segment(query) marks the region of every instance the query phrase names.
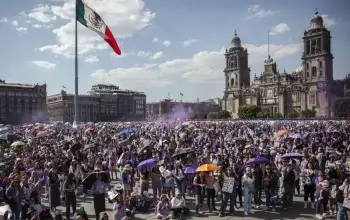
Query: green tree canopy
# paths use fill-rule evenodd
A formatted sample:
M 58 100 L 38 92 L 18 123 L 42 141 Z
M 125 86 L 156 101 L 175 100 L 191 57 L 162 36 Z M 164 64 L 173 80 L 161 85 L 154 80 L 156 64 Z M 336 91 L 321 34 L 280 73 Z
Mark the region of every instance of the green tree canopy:
M 271 113 L 269 109 L 262 109 L 261 111 L 257 113 L 256 117 L 259 118 L 269 118 L 271 117 Z
M 241 107 L 240 105 L 238 112 L 238 116 L 243 119 L 249 119 L 256 118 L 258 113 L 261 111 L 259 107 L 255 105 L 242 105 Z
M 301 114 L 297 111 L 294 110 L 288 114 L 287 117 L 292 118 L 298 118 L 300 115 Z
M 231 117 L 230 113 L 227 111 L 220 111 L 216 112 L 211 112 L 207 114 L 207 119 L 227 119 Z
M 308 109 L 304 110 L 300 112 L 301 117 L 307 118 L 311 118 L 315 117 L 316 113 L 316 111 L 314 110 L 313 110 Z

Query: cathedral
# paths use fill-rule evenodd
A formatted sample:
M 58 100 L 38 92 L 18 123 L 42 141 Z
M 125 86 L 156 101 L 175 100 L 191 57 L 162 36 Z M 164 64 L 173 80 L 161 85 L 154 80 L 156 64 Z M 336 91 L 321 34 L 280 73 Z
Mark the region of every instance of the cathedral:
M 271 115 L 279 115 L 288 116 L 291 112 L 295 111 L 299 112 L 308 109 L 316 111 L 316 117 L 320 117 L 329 118 L 334 116 L 333 109 L 336 98 L 344 96 L 345 80 L 333 80 L 333 55 L 331 49 L 331 33 L 324 25 L 323 18 L 316 12 L 311 20 L 309 29 L 304 31 L 303 38 L 303 52 L 301 56 L 301 66 L 290 74 L 285 71 L 281 72 L 277 69 L 276 61 L 270 56 L 264 61 L 264 72 L 259 76 L 255 76 L 251 83 L 250 69 L 248 63 L 248 53 L 247 49 L 242 47 L 241 41 L 236 33 L 225 53 L 226 65 L 224 70 L 225 78 L 225 85 L 224 96 L 221 103 L 222 109 L 230 112 L 233 118 L 238 118 L 238 110 L 240 106 L 250 104 L 259 106 L 261 109 L 269 111 Z

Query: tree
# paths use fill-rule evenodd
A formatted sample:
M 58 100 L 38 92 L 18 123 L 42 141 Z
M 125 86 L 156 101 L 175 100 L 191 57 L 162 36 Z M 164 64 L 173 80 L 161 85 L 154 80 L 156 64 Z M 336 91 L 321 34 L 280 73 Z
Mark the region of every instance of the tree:
M 259 107 L 255 105 L 241 105 L 238 110 L 238 114 L 239 118 L 246 119 L 251 119 L 256 118 L 258 113 L 261 111 Z
M 274 116 L 274 118 L 283 118 L 283 115 L 282 114 L 278 112 L 278 114 L 277 112 Z
M 217 119 L 217 116 L 218 118 L 217 112 L 209 112 L 207 115 L 207 119 Z
M 226 111 L 220 110 L 222 111 L 215 112 L 211 112 L 207 114 L 207 119 L 227 119 L 231 117 L 230 113 L 227 111 Z
M 231 118 L 231 116 L 229 112 L 227 111 L 222 110 L 218 112 L 217 113 L 217 118 L 220 119 L 226 119 Z
M 292 118 L 298 118 L 300 114 L 298 113 L 300 112 L 294 110 L 288 114 L 287 117 Z
M 342 117 L 340 118 L 346 117 L 346 118 L 350 117 L 350 97 L 346 97 L 339 99 L 335 102 L 334 111 L 334 116 L 337 117 Z
M 268 109 L 262 109 L 261 111 L 257 113 L 256 117 L 259 118 L 270 118 L 271 116 L 270 110 Z
M 316 114 L 316 111 L 314 110 L 307 109 L 302 111 L 301 110 L 300 114 L 302 117 L 307 118 L 314 118 Z

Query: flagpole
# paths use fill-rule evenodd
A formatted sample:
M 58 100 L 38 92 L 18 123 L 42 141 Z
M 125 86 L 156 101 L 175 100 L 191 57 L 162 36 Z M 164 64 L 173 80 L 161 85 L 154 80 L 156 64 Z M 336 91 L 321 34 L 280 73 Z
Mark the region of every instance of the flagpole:
M 75 87 L 74 106 L 74 110 L 75 114 L 74 119 L 76 124 L 78 124 L 79 120 L 79 109 L 78 98 L 79 94 L 78 93 L 79 90 L 78 89 L 79 84 L 78 83 L 78 28 L 77 13 L 77 8 L 75 8 Z M 77 7 L 77 3 L 76 0 L 75 1 L 75 7 Z

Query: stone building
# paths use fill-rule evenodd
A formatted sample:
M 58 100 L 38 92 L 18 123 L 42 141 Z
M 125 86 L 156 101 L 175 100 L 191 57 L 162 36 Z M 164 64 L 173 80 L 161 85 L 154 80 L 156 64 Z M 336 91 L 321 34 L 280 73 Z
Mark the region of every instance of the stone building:
M 241 44 L 241 40 L 236 33 L 225 53 L 226 65 L 224 70 L 225 76 L 225 87 L 224 96 L 221 103 L 222 109 L 230 112 L 233 118 L 237 118 L 239 106 L 249 104 L 257 105 L 262 109 L 268 110 L 271 115 L 281 114 L 286 116 L 294 111 L 302 111 L 308 109 L 316 111 L 316 116 L 329 118 L 333 116 L 333 108 L 336 98 L 344 96 L 345 87 L 345 80 L 333 80 L 333 55 L 331 49 L 331 33 L 324 25 L 322 17 L 316 12 L 311 20 L 309 29 L 304 31 L 303 38 L 303 52 L 301 56 L 301 66 L 290 74 L 285 71 L 281 72 L 277 69 L 277 63 L 270 56 L 265 60 L 264 67 L 264 72 L 259 76 L 255 75 L 251 84 L 250 71 L 248 63 L 248 51 Z
M 109 121 L 132 120 L 144 120 L 146 116 L 146 95 L 141 92 L 137 92 L 129 90 L 121 90 L 118 86 L 99 84 L 97 85 L 93 85 L 88 95 L 79 95 L 78 99 L 80 115 L 80 121 L 86 122 Z M 69 94 L 62 90 L 60 94 L 52 95 L 47 98 L 48 111 L 49 119 L 52 121 L 74 122 L 74 94 Z
M 46 105 L 46 84 L 40 85 L 36 84 L 34 85 L 30 84 L 8 83 L 3 80 L 0 80 L 0 123 L 5 124 L 15 124 L 28 123 L 45 122 L 47 118 L 46 117 L 47 112 Z

